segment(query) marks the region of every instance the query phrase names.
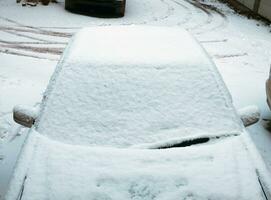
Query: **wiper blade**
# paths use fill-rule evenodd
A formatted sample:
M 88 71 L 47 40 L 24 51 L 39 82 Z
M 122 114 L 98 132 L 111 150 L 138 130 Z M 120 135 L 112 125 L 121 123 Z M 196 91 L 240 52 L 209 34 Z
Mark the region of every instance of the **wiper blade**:
M 216 141 L 221 139 L 230 137 L 234 136 L 238 136 L 241 134 L 235 132 L 235 133 L 220 135 L 215 136 L 209 135 L 203 135 L 190 137 L 180 138 L 176 138 L 169 140 L 161 142 L 153 143 L 149 143 L 132 146 L 132 148 L 139 148 L 154 149 L 158 149 L 177 148 L 188 147 L 190 146 L 202 144 L 207 143 L 212 141 Z
M 184 147 L 200 144 L 208 142 L 211 139 L 208 137 L 203 137 L 201 138 L 197 138 L 189 140 L 185 140 L 179 143 L 168 145 L 158 147 L 157 149 L 175 148 L 180 147 Z

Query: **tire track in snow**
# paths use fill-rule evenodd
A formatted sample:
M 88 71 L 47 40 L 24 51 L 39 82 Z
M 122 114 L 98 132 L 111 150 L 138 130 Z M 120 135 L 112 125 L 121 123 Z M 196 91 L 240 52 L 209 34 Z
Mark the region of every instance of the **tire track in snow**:
M 0 52 L 6 54 L 29 57 L 40 59 L 58 60 L 45 56 L 49 54 L 57 56 L 59 57 L 62 53 L 64 49 L 64 46 L 68 43 L 64 42 L 59 42 L 59 38 L 70 38 L 72 35 L 72 33 L 53 31 L 44 30 L 40 28 L 35 27 L 22 24 L 4 17 L 0 16 L 0 20 L 1 19 L 15 25 L 14 27 L 10 26 L 0 26 L 0 31 L 13 35 L 19 38 L 25 38 L 31 41 L 21 42 L 0 40 Z M 45 39 L 44 37 L 51 37 L 49 39 Z M 52 45 L 58 45 L 56 46 L 50 46 Z M 61 44 L 63 47 L 59 47 Z M 37 45 L 42 45 L 38 47 Z M 53 39 L 53 41 L 51 38 L 55 38 Z
M 30 35 L 24 34 L 20 34 L 22 33 L 6 30 L 0 30 L 0 31 L 13 35 L 23 38 L 29 39 L 42 42 L 53 42 L 48 40 L 42 39 L 41 39 L 38 37 L 28 36 Z
M 69 43 L 67 42 L 33 42 L 35 41 L 31 42 L 26 42 L 12 41 L 8 41 L 0 40 L 0 43 L 9 44 L 25 44 L 40 45 L 48 45 L 53 44 L 66 45 Z
M 220 59 L 228 58 L 241 57 L 246 56 L 249 54 L 247 53 L 241 53 L 237 54 L 238 53 L 234 54 L 221 54 L 223 55 L 217 54 L 213 55 L 215 58 Z
M 0 49 L 0 53 L 13 55 L 20 56 L 28 57 L 38 59 L 43 59 L 47 60 L 58 61 L 58 59 L 56 58 L 50 58 L 42 56 L 33 55 L 19 52 L 8 49 L 4 50 Z
M 176 0 L 170 0 L 179 6 L 181 6 L 187 13 L 183 20 L 177 23 L 178 26 L 180 26 L 187 23 L 191 20 L 192 16 L 192 12 L 190 8 L 189 10 L 189 7 Z
M 44 59 L 44 54 L 49 54 L 57 56 L 61 55 L 64 47 L 59 47 L 59 44 L 66 44 L 66 42 L 59 42 L 59 38 L 67 39 L 71 37 L 74 31 L 81 27 L 36 27 L 23 24 L 5 17 L 0 16 L 0 19 L 12 24 L 9 26 L 0 26 L 0 31 L 16 36 L 19 38 L 25 38 L 31 41 L 22 42 L 8 41 L 0 40 L 0 48 L 1 52 L 9 53 L 14 55 L 29 56 L 29 53 L 33 53 L 32 57 Z M 131 22 L 121 23 L 123 25 L 160 23 L 172 16 L 176 15 L 176 25 L 181 26 L 185 26 L 187 30 L 195 34 L 200 34 L 217 29 L 222 28 L 226 25 L 227 20 L 226 16 L 212 5 L 208 5 L 198 0 L 158 0 L 167 7 L 166 13 L 159 17 L 155 17 L 148 20 L 140 21 L 136 23 Z M 177 9 L 179 12 L 181 8 L 185 13 L 180 21 L 177 17 Z M 221 18 L 221 23 L 215 24 L 216 20 L 213 19 L 218 16 Z M 107 24 L 101 24 L 101 26 L 111 26 L 112 22 Z M 198 12 L 200 16 L 194 14 Z M 71 32 L 67 32 L 66 30 L 72 30 Z M 42 45 L 41 47 L 37 47 L 37 45 Z M 42 57 L 38 55 L 42 53 Z
M 72 36 L 72 34 L 67 32 L 63 32 L 55 31 L 46 30 L 42 28 L 26 25 L 23 24 L 13 20 L 0 16 L 0 19 L 4 20 L 13 24 L 18 25 L 16 26 L 20 28 L 6 27 L 4 28 L 10 28 L 17 31 L 22 32 L 29 32 L 37 34 L 53 36 L 60 37 L 68 37 L 68 38 Z M 4 26 L 0 26 L 0 31 L 1 29 Z
M 213 20 L 213 16 L 209 10 L 202 8 L 199 2 L 195 1 L 188 1 L 190 0 L 186 1 L 203 13 L 207 18 L 204 19 L 206 20 L 201 23 L 196 25 L 196 26 L 189 28 L 187 29 L 190 31 L 192 31 L 207 25 L 208 24 L 210 24 Z
M 197 5 L 197 6 L 201 7 L 201 10 L 205 10 L 207 13 L 207 10 L 209 14 L 212 15 L 212 21 L 215 17 L 214 16 L 215 13 L 220 18 L 221 22 L 217 25 L 212 28 L 209 29 L 205 31 L 200 31 L 195 34 L 199 34 L 212 31 L 219 29 L 225 28 L 227 26 L 228 22 L 228 20 L 225 14 L 214 6 L 209 4 L 206 4 L 202 2 L 198 2 Z
M 57 55 L 61 55 L 64 49 L 64 48 L 53 47 L 47 48 L 49 47 L 37 47 L 24 45 L 8 44 L 0 44 L 0 48 L 8 49 L 12 49 L 28 51 L 33 52 L 47 54 Z
M 0 31 L 16 36 L 18 38 L 25 38 L 31 41 L 24 42 L 6 41 L 0 40 L 0 52 L 3 53 L 15 55 L 26 56 L 40 59 L 44 59 L 44 55 L 40 56 L 37 54 L 53 54 L 58 56 L 62 54 L 63 48 L 46 46 L 47 45 L 56 44 L 56 45 L 60 44 L 59 38 L 64 38 L 68 39 L 73 35 L 75 30 L 79 29 L 81 27 L 41 27 L 43 26 L 38 27 L 30 26 L 2 16 L 0 16 L 0 19 L 6 21 L 12 25 L 6 26 L 0 26 Z M 168 2 L 168 0 L 160 0 L 167 8 L 165 14 L 161 16 L 154 18 L 149 19 L 151 20 L 145 21 L 140 21 L 137 23 L 126 23 L 121 25 L 146 24 L 152 22 L 158 22 L 162 21 L 166 19 L 174 13 L 174 8 Z M 109 23 L 107 24 L 101 24 L 101 26 L 110 26 L 113 24 Z M 43 47 L 38 47 L 33 45 L 46 45 Z M 72 32 L 63 31 L 64 30 L 72 30 Z M 54 29 L 60 29 L 61 31 L 57 31 Z M 29 52 L 32 52 L 32 55 L 29 55 Z M 62 44 L 66 44 L 66 42 L 62 42 Z
M 225 27 L 228 23 L 228 20 L 225 14 L 218 9 L 214 6 L 209 4 L 204 4 L 206 3 L 196 0 L 181 0 L 183 1 L 177 0 L 170 0 L 173 2 L 179 6 L 180 6 L 189 13 L 189 16 L 188 16 L 176 25 L 187 25 L 186 29 L 191 32 L 195 34 L 200 34 L 204 33 L 218 29 Z M 217 16 L 219 16 L 221 22 L 219 24 L 212 27 L 208 27 L 208 26 L 213 25 L 215 20 L 213 19 L 217 19 Z M 195 12 L 199 12 L 200 16 L 201 17 L 196 16 L 195 15 Z M 202 22 L 194 24 L 192 23 L 198 20 Z M 193 19 L 191 19 L 193 16 L 197 17 L 192 20 Z M 203 22 L 202 19 L 203 16 L 205 19 Z M 192 9 L 196 9 L 193 13 Z M 188 26 L 193 25 L 190 27 Z M 190 24 L 188 23 L 191 22 Z

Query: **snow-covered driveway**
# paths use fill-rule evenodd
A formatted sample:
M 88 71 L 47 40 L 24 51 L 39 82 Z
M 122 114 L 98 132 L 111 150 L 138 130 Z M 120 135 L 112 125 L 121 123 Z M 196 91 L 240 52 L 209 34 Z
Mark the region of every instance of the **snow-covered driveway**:
M 183 27 L 193 34 L 207 50 L 217 65 L 224 79 L 232 94 L 234 103 L 237 108 L 250 104 L 257 104 L 263 112 L 263 118 L 271 119 L 271 115 L 265 103 L 265 96 L 264 83 L 268 75 L 271 58 L 271 38 L 270 27 L 264 25 L 257 21 L 247 19 L 234 13 L 231 9 L 215 0 L 198 1 L 194 0 L 128 0 L 125 18 L 96 18 L 73 14 L 64 10 L 64 3 L 51 4 L 47 7 L 39 5 L 35 7 L 23 7 L 12 0 L 0 0 L 0 127 L 0 137 L 3 141 L 10 138 L 16 127 L 12 120 L 11 112 L 14 105 L 19 104 L 35 105 L 39 102 L 53 70 L 63 50 L 69 39 L 80 27 L 91 26 L 132 25 L 137 24 L 144 25 L 177 26 Z M 261 124 L 268 124 L 263 121 L 250 128 L 252 137 L 260 150 L 268 165 L 271 166 L 271 135 Z

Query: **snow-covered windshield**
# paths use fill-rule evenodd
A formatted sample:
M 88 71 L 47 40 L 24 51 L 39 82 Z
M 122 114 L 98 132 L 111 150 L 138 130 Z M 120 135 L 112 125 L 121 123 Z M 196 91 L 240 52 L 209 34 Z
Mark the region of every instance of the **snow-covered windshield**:
M 216 135 L 235 132 L 241 129 L 240 122 L 237 118 L 228 93 L 215 67 L 203 50 L 187 32 L 177 28 L 141 27 L 109 27 L 84 29 L 77 34 L 59 65 L 46 93 L 46 98 L 43 104 L 43 109 L 38 124 L 38 131 L 54 139 L 67 143 L 73 144 L 117 146 L 121 147 L 167 140 L 171 138 L 199 135 L 205 133 Z

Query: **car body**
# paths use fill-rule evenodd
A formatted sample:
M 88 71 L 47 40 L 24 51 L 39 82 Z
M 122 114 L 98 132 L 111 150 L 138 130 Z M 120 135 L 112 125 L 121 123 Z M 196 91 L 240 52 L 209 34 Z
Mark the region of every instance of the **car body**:
M 266 91 L 267 99 L 267 103 L 270 109 L 271 109 L 271 78 L 270 80 L 271 76 L 271 73 L 270 74 L 269 72 L 269 77 L 266 82 Z M 270 67 L 270 72 L 271 72 L 271 68 Z
M 85 13 L 90 11 L 92 7 L 93 8 L 98 8 L 96 7 L 103 8 L 109 8 L 114 11 L 114 12 L 116 15 L 121 17 L 124 16 L 125 12 L 126 0 L 65 0 L 65 9 L 70 11 L 79 12 L 83 12 Z
M 231 97 L 218 71 L 206 52 L 189 33 L 179 28 L 137 26 L 117 27 L 86 28 L 76 34 L 66 49 L 51 79 L 44 96 L 39 113 L 31 129 L 22 129 L 20 134 L 25 136 L 26 140 L 15 168 L 6 196 L 6 200 L 17 199 L 132 199 L 170 199 L 263 199 L 269 194 L 270 188 L 269 174 L 248 136 L 241 121 L 232 104 Z

